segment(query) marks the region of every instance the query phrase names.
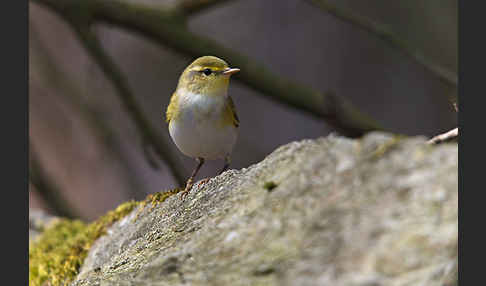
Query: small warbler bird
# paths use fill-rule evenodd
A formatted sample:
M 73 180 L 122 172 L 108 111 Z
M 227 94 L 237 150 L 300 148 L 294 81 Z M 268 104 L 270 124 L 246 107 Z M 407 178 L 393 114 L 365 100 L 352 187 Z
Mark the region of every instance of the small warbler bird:
M 192 188 L 194 178 L 206 159 L 224 159 L 225 163 L 219 175 L 229 167 L 231 153 L 237 138 L 239 123 L 234 104 L 228 93 L 229 80 L 231 75 L 241 71 L 237 68 L 230 68 L 224 60 L 213 56 L 203 56 L 192 62 L 183 72 L 179 79 L 178 85 L 170 100 L 166 113 L 166 120 L 169 125 L 169 132 L 172 139 L 182 153 L 197 160 L 197 165 L 186 183 L 185 189 L 181 194 L 181 198 L 185 197 Z

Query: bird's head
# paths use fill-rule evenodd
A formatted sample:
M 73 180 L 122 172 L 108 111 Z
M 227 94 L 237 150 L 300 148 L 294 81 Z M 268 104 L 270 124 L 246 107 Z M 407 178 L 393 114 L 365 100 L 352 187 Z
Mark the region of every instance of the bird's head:
M 180 77 L 177 89 L 179 90 L 183 89 L 188 92 L 212 96 L 216 96 L 225 95 L 227 92 L 230 76 L 240 70 L 237 68 L 230 68 L 224 60 L 213 56 L 203 56 L 192 62 L 184 71 Z

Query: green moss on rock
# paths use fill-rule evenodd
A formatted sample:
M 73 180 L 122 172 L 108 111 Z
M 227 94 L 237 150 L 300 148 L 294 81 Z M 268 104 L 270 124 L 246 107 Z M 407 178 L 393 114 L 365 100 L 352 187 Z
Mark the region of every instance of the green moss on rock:
M 90 224 L 87 224 L 79 220 L 59 219 L 54 220 L 37 239 L 30 242 L 29 249 L 29 286 L 56 286 L 69 284 L 76 277 L 91 246 L 99 237 L 106 233 L 108 227 L 128 214 L 136 207 L 140 208 L 136 218 L 149 202 L 154 207 L 165 200 L 172 195 L 181 191 L 181 189 L 177 188 L 164 192 L 160 192 L 148 195 L 146 199 L 140 202 L 130 201 L 122 204 Z
M 266 181 L 268 182 L 265 182 L 263 186 L 266 190 L 270 192 L 278 186 L 275 182 L 271 181 Z
M 184 189 L 179 188 L 175 188 L 167 191 L 154 193 L 155 194 L 150 194 L 146 197 L 144 201 L 140 202 L 140 207 L 134 219 L 135 222 L 142 211 L 143 211 L 146 206 L 150 203 L 151 205 L 150 211 L 154 208 L 160 203 L 164 202 L 167 198 L 182 191 Z
M 114 210 L 101 217 L 97 220 L 90 224 L 86 224 L 79 220 L 57 219 L 44 231 L 42 235 L 30 243 L 29 248 L 29 286 L 35 286 L 49 285 L 51 286 L 66 285 L 72 281 L 78 273 L 88 251 L 95 240 L 105 233 L 108 227 L 129 213 L 141 203 L 130 201 L 119 206 Z
M 378 147 L 375 151 L 371 153 L 371 158 L 378 158 L 382 157 L 389 151 L 394 147 L 395 147 L 406 137 L 402 135 L 394 135 L 391 139 L 386 142 Z

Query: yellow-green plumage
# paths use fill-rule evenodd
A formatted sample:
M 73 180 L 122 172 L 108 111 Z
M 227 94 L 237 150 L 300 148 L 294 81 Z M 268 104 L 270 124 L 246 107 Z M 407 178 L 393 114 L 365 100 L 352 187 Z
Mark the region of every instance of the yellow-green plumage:
M 225 159 L 225 165 L 223 171 L 229 166 L 230 156 L 238 134 L 239 121 L 232 98 L 227 94 L 230 76 L 240 70 L 229 66 L 225 61 L 213 56 L 206 56 L 197 59 L 185 69 L 179 79 L 178 85 L 170 100 L 166 113 L 166 120 L 169 125 L 169 132 L 172 139 L 180 151 L 186 155 L 198 159 L 198 165 L 187 182 L 183 194 L 187 194 L 192 185 L 192 181 L 205 159 Z
M 220 73 L 229 68 L 226 62 L 218 58 L 211 56 L 205 56 L 197 59 L 193 62 L 185 69 L 180 77 L 176 92 L 181 89 L 184 89 L 190 92 L 210 96 L 215 96 L 227 91 L 229 83 L 229 76 L 221 76 Z M 209 69 L 213 72 L 208 77 L 201 72 L 206 69 Z
M 172 118 L 176 118 L 178 109 L 178 97 L 176 92 L 174 92 L 170 99 L 170 102 L 167 108 L 166 113 L 166 122 L 168 123 L 170 122 Z
M 169 124 L 169 131 L 174 142 L 181 151 L 189 157 L 212 159 L 228 157 L 236 140 L 239 121 L 232 98 L 227 94 L 230 76 L 236 69 L 230 69 L 226 62 L 216 57 L 206 56 L 197 59 L 186 68 L 180 77 L 178 85 L 170 100 L 166 113 L 166 120 Z
M 229 95 L 228 98 L 226 107 L 225 112 L 225 117 L 224 122 L 230 123 L 234 125 L 237 129 L 239 126 L 239 119 L 237 115 L 235 106 L 231 97 Z

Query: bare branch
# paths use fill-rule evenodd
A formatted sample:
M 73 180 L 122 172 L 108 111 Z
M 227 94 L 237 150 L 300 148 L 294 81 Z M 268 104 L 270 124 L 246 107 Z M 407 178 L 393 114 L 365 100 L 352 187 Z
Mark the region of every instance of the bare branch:
M 458 128 L 455 128 L 445 133 L 438 135 L 426 142 L 429 144 L 438 144 L 443 142 L 452 140 L 457 138 L 459 134 Z M 456 112 L 458 112 L 458 107 L 457 102 L 452 103 L 452 104 Z
M 455 128 L 445 133 L 438 135 L 426 142 L 429 144 L 438 144 L 447 141 L 452 140 L 458 137 L 459 133 L 458 128 Z
M 276 75 L 268 70 L 262 65 L 237 52 L 227 48 L 208 38 L 194 34 L 187 29 L 180 15 L 171 10 L 156 9 L 142 5 L 124 2 L 117 0 L 108 1 L 92 0 L 31 0 L 48 6 L 56 11 L 75 27 L 79 27 L 81 22 L 102 22 L 122 27 L 139 33 L 159 43 L 187 56 L 216 55 L 226 59 L 242 70 L 235 78 L 277 101 L 305 111 L 326 121 L 344 135 L 352 137 L 360 136 L 369 131 L 383 129 L 380 125 L 368 116 L 363 114 L 343 98 L 331 93 L 322 93 Z
M 142 142 L 151 142 L 155 151 L 167 164 L 178 184 L 183 185 L 185 180 L 183 175 L 184 169 L 178 159 L 170 150 L 164 139 L 159 135 L 153 126 L 143 113 L 142 109 L 138 105 L 121 72 L 113 61 L 104 51 L 96 35 L 86 26 L 73 26 L 82 43 L 89 53 L 95 60 L 105 74 L 112 82 L 116 90 L 118 95 L 140 131 L 142 136 Z
M 214 6 L 225 3 L 225 2 L 229 2 L 229 0 L 179 0 L 177 3 L 177 7 L 176 9 L 180 10 L 183 14 L 188 15 L 197 13 Z
M 457 86 L 458 79 L 457 74 L 429 60 L 421 53 L 412 47 L 405 41 L 398 37 L 386 27 L 375 22 L 368 18 L 359 15 L 330 3 L 325 0 L 306 0 L 309 2 L 323 10 L 342 20 L 352 24 L 361 29 L 366 31 L 384 41 L 394 48 L 399 50 L 404 53 L 437 77 L 443 82 L 453 86 Z
M 30 46 L 35 50 L 35 58 L 40 61 L 36 66 L 40 69 L 38 73 L 41 77 L 42 81 L 47 83 L 53 85 L 55 89 L 61 91 L 63 98 L 75 109 L 92 130 L 95 137 L 99 138 L 100 143 L 112 158 L 116 158 L 122 165 L 124 179 L 130 186 L 127 190 L 127 196 L 136 199 L 143 191 L 143 187 L 134 176 L 127 176 L 132 173 L 131 166 L 126 162 L 127 158 L 124 154 L 117 136 L 110 125 L 103 118 L 99 109 L 83 100 L 81 92 L 75 82 L 65 73 L 61 71 L 48 49 L 43 43 L 37 32 L 35 25 L 29 25 L 29 36 Z M 37 81 L 35 76 L 29 79 L 29 86 L 32 86 L 36 92 L 47 94 L 48 91 Z

